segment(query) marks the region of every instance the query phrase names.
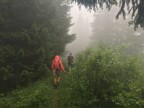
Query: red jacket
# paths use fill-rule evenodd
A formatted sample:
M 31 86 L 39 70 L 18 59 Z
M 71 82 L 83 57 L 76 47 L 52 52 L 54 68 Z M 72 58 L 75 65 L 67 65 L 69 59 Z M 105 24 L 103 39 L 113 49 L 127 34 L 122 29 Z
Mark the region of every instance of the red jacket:
M 55 61 L 58 61 L 60 66 L 60 68 L 63 72 L 64 71 L 64 67 L 60 58 L 58 55 L 56 55 L 53 61 L 51 67 L 53 72 L 55 68 Z

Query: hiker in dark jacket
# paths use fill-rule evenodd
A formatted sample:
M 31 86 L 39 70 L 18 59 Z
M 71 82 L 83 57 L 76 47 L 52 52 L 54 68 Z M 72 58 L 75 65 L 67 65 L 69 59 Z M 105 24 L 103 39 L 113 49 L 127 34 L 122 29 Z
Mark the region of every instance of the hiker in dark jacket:
M 71 71 L 73 64 L 74 58 L 71 52 L 68 57 L 67 57 L 69 69 L 69 71 Z

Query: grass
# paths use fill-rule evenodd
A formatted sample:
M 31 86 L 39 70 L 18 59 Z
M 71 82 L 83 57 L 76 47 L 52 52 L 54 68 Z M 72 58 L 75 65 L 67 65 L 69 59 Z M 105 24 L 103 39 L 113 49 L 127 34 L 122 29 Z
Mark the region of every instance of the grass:
M 67 81 L 68 74 L 67 72 L 65 73 L 61 73 L 61 80 L 60 85 L 56 88 L 54 88 L 52 81 L 53 81 L 53 77 L 51 73 L 49 76 L 50 77 L 45 77 L 45 78 L 35 83 L 35 84 L 23 89 L 17 90 L 14 91 L 8 94 L 7 96 L 3 97 L 0 98 L 0 108 L 65 108 L 63 107 L 69 104 L 65 103 L 65 99 L 68 99 L 68 91 L 66 83 Z

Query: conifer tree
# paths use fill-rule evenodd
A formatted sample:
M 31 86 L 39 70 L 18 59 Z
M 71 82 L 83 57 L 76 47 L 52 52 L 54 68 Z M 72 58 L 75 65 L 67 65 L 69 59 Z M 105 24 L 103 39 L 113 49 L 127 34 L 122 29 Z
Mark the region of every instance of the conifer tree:
M 111 9 L 113 5 L 115 5 L 119 7 L 119 11 L 117 13 L 116 18 L 120 18 L 118 17 L 122 14 L 124 18 L 125 18 L 125 17 L 127 14 L 131 14 L 132 18 L 132 21 L 129 22 L 129 24 L 133 24 L 135 29 L 139 27 L 144 28 L 144 10 L 143 12 L 144 8 L 144 0 L 71 0 L 77 3 L 79 4 L 77 5 L 86 5 L 84 6 L 91 10 L 95 10 L 95 11 L 99 8 L 103 9 L 106 5 L 106 7 L 109 11 Z
M 51 60 L 54 54 L 61 54 L 65 49 L 65 45 L 70 42 L 74 39 L 74 35 L 68 35 L 68 30 L 70 26 L 70 18 L 68 13 L 69 7 L 66 5 L 62 5 L 63 0 L 2 0 L 0 3 L 0 81 L 1 91 L 8 91 L 19 86 L 27 85 L 28 83 L 36 81 L 45 75 L 50 66 Z

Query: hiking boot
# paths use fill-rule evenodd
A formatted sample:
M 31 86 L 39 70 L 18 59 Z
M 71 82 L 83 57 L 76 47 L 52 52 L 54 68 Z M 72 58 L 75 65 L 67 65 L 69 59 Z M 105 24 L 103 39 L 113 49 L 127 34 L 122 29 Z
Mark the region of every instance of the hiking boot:
M 61 82 L 57 82 L 58 87 L 60 83 Z
M 55 83 L 54 86 L 55 90 L 57 87 L 57 85 Z

